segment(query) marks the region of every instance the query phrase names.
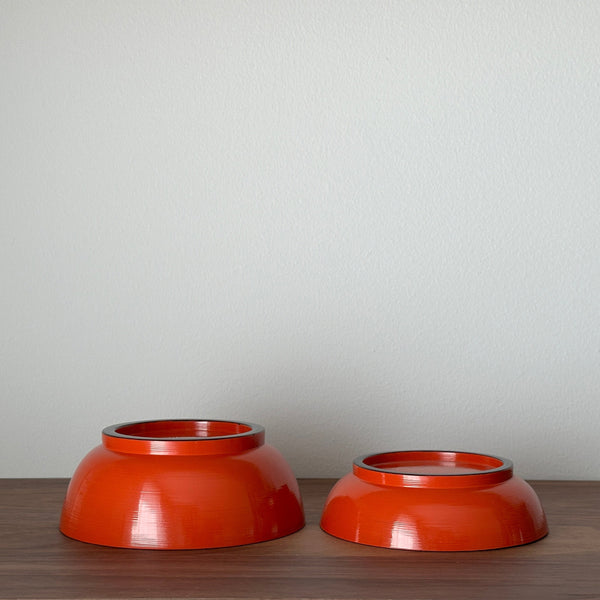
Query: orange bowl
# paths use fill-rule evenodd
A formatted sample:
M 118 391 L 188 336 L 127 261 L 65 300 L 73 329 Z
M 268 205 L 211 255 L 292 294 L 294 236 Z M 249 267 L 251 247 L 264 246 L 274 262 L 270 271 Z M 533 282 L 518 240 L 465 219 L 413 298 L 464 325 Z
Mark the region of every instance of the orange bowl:
M 322 516 L 321 527 L 325 532 L 348 541 L 389 548 L 437 551 L 459 551 L 493 549 L 521 545 L 536 541 L 549 533 L 544 512 L 536 493 L 525 481 L 514 475 L 512 461 L 500 457 L 466 452 L 442 451 L 398 451 L 362 456 L 353 462 L 353 471 L 338 481 L 328 496 Z
M 78 466 L 68 487 L 60 522 L 61 533 L 81 541 L 114 547 L 161 549 L 187 549 L 235 546 L 268 540 L 291 534 L 304 526 L 304 514 L 297 482 L 290 468 L 278 451 L 266 443 L 264 428 L 255 424 L 213 420 L 161 420 L 120 424 L 105 428 L 102 433 L 102 444 L 93 449 Z

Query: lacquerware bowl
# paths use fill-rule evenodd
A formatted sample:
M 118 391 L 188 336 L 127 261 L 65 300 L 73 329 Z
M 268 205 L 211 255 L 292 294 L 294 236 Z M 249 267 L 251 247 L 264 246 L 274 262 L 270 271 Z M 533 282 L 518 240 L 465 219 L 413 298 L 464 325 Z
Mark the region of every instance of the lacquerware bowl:
M 236 546 L 269 540 L 291 534 L 304 526 L 304 515 L 297 482 L 289 466 L 278 451 L 266 443 L 264 427 L 248 423 L 212 420 L 161 420 L 120 424 L 105 428 L 102 433 L 102 444 L 93 449 L 78 466 L 69 485 L 60 520 L 60 529 L 66 536 L 90 543 L 115 547 L 161 549 L 191 549 Z
M 526 544 L 540 539 L 548 533 L 544 511 L 534 490 L 523 480 L 513 474 L 513 466 L 510 460 L 494 456 L 466 452 L 428 451 L 399 451 L 362 456 L 353 462 L 353 472 L 340 479 L 331 490 L 322 515 L 321 526 L 325 532 L 348 541 L 388 548 L 437 551 L 466 551 L 501 548 Z

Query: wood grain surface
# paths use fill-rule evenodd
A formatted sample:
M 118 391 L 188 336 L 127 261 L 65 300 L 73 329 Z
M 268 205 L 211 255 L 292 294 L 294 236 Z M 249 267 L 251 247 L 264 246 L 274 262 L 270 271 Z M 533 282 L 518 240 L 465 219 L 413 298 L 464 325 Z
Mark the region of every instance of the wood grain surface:
M 459 599 L 511 600 L 518 599 L 600 599 L 600 482 L 532 482 L 547 513 L 551 533 L 541 541 L 522 547 L 479 552 L 439 553 L 381 549 L 344 542 L 321 532 L 318 523 L 325 498 L 334 480 L 300 480 L 308 525 L 301 531 L 285 538 L 248 546 L 223 549 L 184 551 L 130 550 L 94 546 L 66 538 L 58 530 L 59 515 L 68 480 L 62 479 L 0 479 L 0 598 L 45 599 L 171 598 L 334 599 Z

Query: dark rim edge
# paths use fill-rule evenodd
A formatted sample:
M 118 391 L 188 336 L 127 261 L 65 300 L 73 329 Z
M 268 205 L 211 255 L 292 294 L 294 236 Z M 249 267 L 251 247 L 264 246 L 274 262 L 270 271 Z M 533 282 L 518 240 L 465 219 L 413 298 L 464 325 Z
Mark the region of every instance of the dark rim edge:
M 494 455 L 477 452 L 473 452 L 461 450 L 426 450 L 413 449 L 409 450 L 398 450 L 369 453 L 358 457 L 353 460 L 353 465 L 365 469 L 377 472 L 393 475 L 400 475 L 420 477 L 475 477 L 482 475 L 500 472 L 513 469 L 513 462 L 509 459 Z M 495 459 L 503 462 L 499 467 L 484 470 L 473 473 L 402 473 L 402 471 L 394 471 L 373 466 L 364 463 L 365 459 L 376 456 L 389 454 L 412 453 L 412 452 L 431 453 L 467 454 Z
M 171 418 L 167 419 L 153 419 L 141 421 L 126 422 L 112 425 L 106 427 L 102 430 L 102 434 L 110 437 L 142 441 L 153 441 L 192 442 L 207 441 L 238 438 L 259 434 L 264 432 L 264 427 L 253 423 L 223 419 L 180 418 Z M 216 436 L 194 437 L 160 437 L 138 436 L 119 433 L 116 429 L 136 425 L 141 425 L 149 423 L 157 423 L 159 422 L 163 423 L 176 422 L 205 422 L 228 423 L 250 427 L 250 430 L 240 433 L 228 435 Z

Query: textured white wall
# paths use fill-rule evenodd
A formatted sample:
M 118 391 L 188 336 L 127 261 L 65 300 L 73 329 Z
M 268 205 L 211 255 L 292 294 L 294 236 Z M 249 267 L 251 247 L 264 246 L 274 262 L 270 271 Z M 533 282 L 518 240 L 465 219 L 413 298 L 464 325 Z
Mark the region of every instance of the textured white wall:
M 600 302 L 600 3 L 559 1 L 251 2 L 29 2 L 0 0 L 0 164 L 1 476 L 68 476 L 109 423 L 164 417 L 205 417 L 248 420 L 266 425 L 268 439 L 284 453 L 299 476 L 339 476 L 356 455 L 379 450 L 414 448 L 466 449 L 509 456 L 522 476 L 537 478 L 600 478 Z

